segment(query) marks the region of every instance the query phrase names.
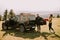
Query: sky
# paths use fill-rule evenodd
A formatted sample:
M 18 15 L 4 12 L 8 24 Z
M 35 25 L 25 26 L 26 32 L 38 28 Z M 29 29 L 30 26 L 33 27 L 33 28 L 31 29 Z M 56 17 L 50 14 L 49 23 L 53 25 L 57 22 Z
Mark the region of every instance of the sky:
M 9 12 L 11 8 L 12 9 L 13 9 L 16 14 L 20 14 L 19 13 L 24 11 L 25 12 L 39 12 L 43 11 L 41 12 L 47 11 L 51 11 L 49 12 L 54 11 L 60 11 L 60 0 L 0 0 L 0 15 L 1 13 L 2 15 L 7 8 Z M 43 12 L 43 14 L 44 14 L 44 13 Z

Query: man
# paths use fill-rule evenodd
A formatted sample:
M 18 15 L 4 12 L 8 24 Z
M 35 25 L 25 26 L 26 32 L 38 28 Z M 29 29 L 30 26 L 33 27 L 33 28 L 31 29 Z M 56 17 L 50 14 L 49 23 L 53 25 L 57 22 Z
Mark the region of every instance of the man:
M 40 23 L 41 25 L 40 21 L 42 18 L 38 15 L 40 14 L 37 14 L 36 21 L 37 28 L 37 32 L 40 32 L 41 28 L 40 27 Z
M 18 19 L 16 15 L 14 13 L 12 9 L 11 8 L 9 15 L 9 20 L 11 25 L 12 25 L 16 24 Z
M 54 15 L 50 14 L 49 19 L 49 30 L 52 34 L 52 30 L 54 34 L 55 33 L 53 28 L 52 27 L 52 20 L 53 16 Z

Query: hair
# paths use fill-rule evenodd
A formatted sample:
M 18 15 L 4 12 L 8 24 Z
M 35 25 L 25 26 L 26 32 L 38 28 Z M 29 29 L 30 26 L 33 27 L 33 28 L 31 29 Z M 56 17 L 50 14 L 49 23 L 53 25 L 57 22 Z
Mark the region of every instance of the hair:
M 36 15 L 39 16 L 39 14 Z
M 53 17 L 53 14 L 50 14 L 50 17 Z

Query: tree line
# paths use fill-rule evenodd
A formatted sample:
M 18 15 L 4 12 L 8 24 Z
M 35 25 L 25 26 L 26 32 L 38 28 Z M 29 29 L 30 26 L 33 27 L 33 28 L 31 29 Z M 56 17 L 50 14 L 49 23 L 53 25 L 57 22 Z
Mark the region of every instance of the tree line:
M 9 10 L 5 10 L 3 17 L 1 14 L 0 17 L 0 22 L 2 20 L 6 20 L 11 17 L 15 16 L 15 14 L 11 8 L 10 12 L 7 11 Z
M 0 17 L 0 22 L 2 20 L 6 20 L 11 17 L 15 16 L 15 12 L 14 14 L 13 9 L 11 9 L 9 13 L 8 10 L 5 10 L 3 17 L 1 14 Z M 59 13 L 56 17 L 56 18 L 60 18 L 60 17 Z M 55 17 L 54 16 L 54 18 L 55 18 Z

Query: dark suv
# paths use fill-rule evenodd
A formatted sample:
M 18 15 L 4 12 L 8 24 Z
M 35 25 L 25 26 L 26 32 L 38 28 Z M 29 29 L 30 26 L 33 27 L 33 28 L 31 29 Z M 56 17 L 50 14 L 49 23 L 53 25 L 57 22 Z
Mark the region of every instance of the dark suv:
M 29 15 L 30 19 L 27 21 L 23 20 L 26 22 L 19 21 L 21 22 L 13 20 L 10 20 L 12 19 L 6 20 L 6 21 L 2 23 L 2 29 L 5 30 L 13 29 L 17 29 L 21 32 L 23 32 L 27 30 L 34 31 L 35 29 L 36 24 L 35 26 L 36 22 L 34 18 L 36 17 L 34 16 L 33 15 L 31 19 L 31 15 L 30 17 Z M 42 20 L 41 21 L 41 25 L 46 25 L 46 21 L 44 19 Z

